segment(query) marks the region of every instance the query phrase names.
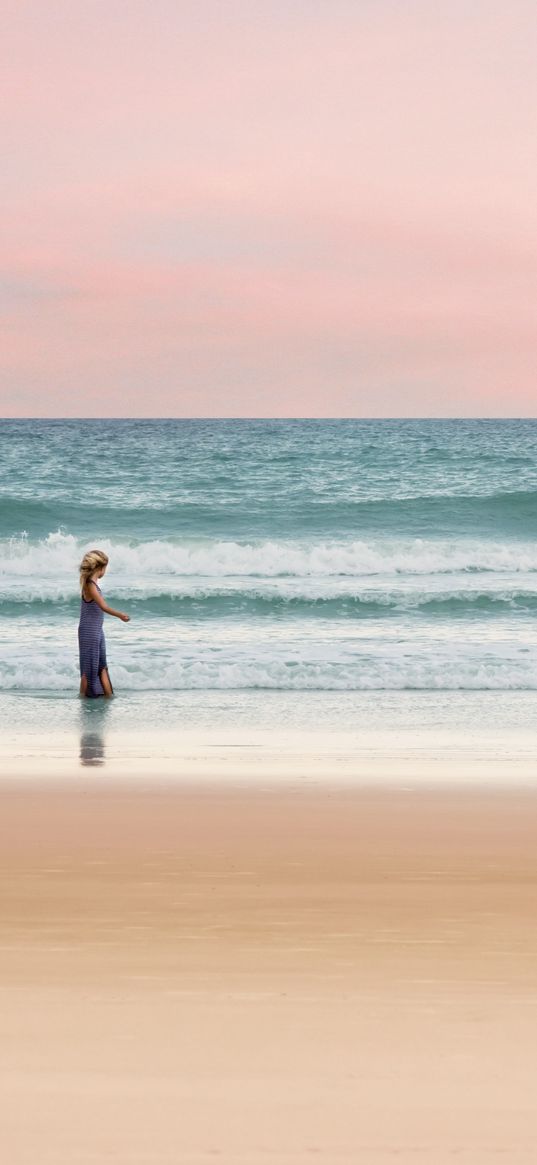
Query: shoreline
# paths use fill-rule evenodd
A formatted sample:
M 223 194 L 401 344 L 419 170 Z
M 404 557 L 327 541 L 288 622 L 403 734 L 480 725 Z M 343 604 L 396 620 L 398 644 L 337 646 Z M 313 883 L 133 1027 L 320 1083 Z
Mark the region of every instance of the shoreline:
M 230 730 L 214 732 L 115 734 L 111 742 L 92 732 L 82 734 L 80 738 L 37 735 L 34 739 L 6 734 L 0 744 L 0 790 L 21 784 L 44 788 L 59 786 L 139 787 L 188 788 L 271 789 L 333 789 L 456 790 L 537 790 L 537 766 L 528 748 L 515 755 L 498 756 L 493 745 L 489 754 L 466 752 L 462 741 L 455 746 L 438 749 L 436 755 L 419 746 L 394 748 L 391 742 L 378 740 L 376 749 L 341 733 L 259 733 Z
M 83 702 L 77 697 L 0 692 L 0 720 L 4 726 L 0 743 L 0 772 L 12 778 L 73 778 L 91 772 L 95 779 L 143 780 L 149 773 L 152 779 L 249 781 L 253 779 L 289 784 L 289 780 L 349 783 L 455 783 L 533 784 L 537 773 L 537 692 L 348 692 L 212 691 L 122 693 L 109 702 Z

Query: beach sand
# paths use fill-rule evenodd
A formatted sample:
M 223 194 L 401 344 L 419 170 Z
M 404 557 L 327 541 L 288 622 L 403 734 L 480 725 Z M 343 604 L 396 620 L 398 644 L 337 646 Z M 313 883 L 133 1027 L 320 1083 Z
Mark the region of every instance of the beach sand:
M 15 781 L 0 786 L 1 897 L 0 964 L 0 1159 L 8 1165 L 208 1165 L 278 1165 L 403 1162 L 529 1165 L 537 1160 L 537 1118 L 534 1099 L 537 1038 L 537 794 L 529 787 L 415 787 L 338 784 L 244 786 L 91 781 L 91 774 L 75 782 Z

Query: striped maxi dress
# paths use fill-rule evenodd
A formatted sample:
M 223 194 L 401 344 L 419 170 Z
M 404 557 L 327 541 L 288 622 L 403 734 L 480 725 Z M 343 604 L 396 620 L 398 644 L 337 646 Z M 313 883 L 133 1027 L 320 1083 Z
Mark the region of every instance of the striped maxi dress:
M 103 629 L 104 613 L 95 600 L 86 600 L 82 594 L 81 599 L 80 619 L 78 631 L 80 671 L 81 679 L 84 675 L 87 680 L 87 697 L 95 698 L 105 695 L 100 676 L 103 669 L 107 668 L 105 636 Z M 102 593 L 100 587 L 95 583 L 100 594 Z

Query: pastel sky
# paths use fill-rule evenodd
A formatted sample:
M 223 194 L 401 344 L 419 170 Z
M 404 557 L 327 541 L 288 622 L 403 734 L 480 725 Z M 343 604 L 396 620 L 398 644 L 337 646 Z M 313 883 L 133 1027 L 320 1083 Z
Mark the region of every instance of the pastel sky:
M 2 140 L 0 414 L 7 416 L 537 416 L 537 6 L 531 0 L 101 0 L 3 0 Z

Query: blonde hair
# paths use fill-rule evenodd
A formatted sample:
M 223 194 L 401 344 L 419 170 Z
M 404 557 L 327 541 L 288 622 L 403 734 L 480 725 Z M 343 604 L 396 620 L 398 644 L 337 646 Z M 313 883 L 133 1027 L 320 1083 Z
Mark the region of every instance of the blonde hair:
M 109 561 L 108 557 L 102 550 L 91 550 L 86 553 L 81 561 L 79 569 L 81 590 L 84 590 L 92 575 L 95 571 L 107 565 Z

